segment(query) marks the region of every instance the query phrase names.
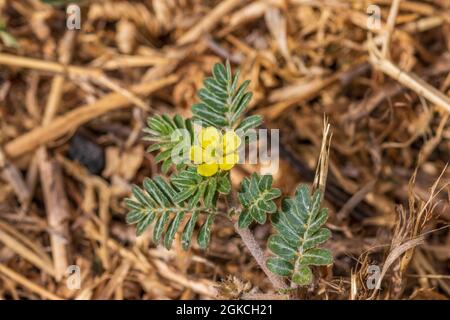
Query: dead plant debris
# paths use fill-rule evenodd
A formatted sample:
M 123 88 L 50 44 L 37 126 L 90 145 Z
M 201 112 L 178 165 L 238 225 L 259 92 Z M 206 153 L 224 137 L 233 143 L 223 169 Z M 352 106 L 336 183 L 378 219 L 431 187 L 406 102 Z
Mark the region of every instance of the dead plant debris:
M 145 153 L 141 132 L 148 114 L 177 113 L 189 116 L 189 107 L 197 101 L 195 94 L 214 63 L 228 59 L 241 73 L 241 78 L 251 80 L 250 89 L 254 92 L 251 113 L 264 115 L 265 127 L 281 129 L 281 167 L 275 175 L 275 183 L 288 196 L 299 182 L 313 183 L 317 157 L 328 149 L 321 140 L 324 115 L 328 118 L 333 136 L 329 147 L 328 173 L 315 185 L 321 189 L 327 176 L 325 198 L 331 210 L 328 226 L 334 234 L 328 245 L 336 258 L 333 268 L 321 270 L 322 279 L 302 294 L 304 299 L 448 299 L 450 295 L 450 172 L 447 166 L 450 158 L 450 1 L 443 0 L 371 0 L 322 1 L 308 0 L 210 0 L 80 1 L 81 30 L 66 30 L 66 5 L 50 5 L 37 0 L 0 0 L 0 299 L 246 299 L 283 299 L 289 296 L 277 294 L 233 233 L 233 226 L 220 219 L 214 230 L 210 248 L 205 252 L 196 247 L 185 253 L 178 243 L 172 251 L 152 246 L 148 234 L 135 239 L 133 227 L 125 225 L 123 199 L 130 194 L 131 185 L 161 172 L 152 155 Z M 72 275 L 66 269 L 73 264 L 80 268 L 80 289 L 68 287 Z M 234 183 L 258 168 L 254 166 L 241 166 L 233 176 Z M 377 5 L 381 14 L 379 27 L 367 11 L 368 5 Z M 271 229 L 260 225 L 253 230 L 257 239 L 267 239 Z M 374 271 L 379 270 L 380 277 L 373 281 Z

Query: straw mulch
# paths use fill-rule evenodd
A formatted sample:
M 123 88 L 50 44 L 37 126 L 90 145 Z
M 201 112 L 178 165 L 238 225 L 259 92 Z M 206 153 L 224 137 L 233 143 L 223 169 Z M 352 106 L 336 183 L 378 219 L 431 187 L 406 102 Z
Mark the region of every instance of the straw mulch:
M 328 117 L 333 132 L 325 203 L 331 210 L 328 226 L 334 233 L 327 245 L 335 257 L 334 267 L 317 269 L 315 284 L 299 292 L 302 299 L 446 299 L 450 297 L 449 170 L 446 166 L 450 158 L 450 2 L 446 0 L 346 0 L 222 0 L 159 0 L 131 1 L 109 0 L 81 2 L 81 31 L 67 32 L 65 6 L 48 6 L 37 0 L 0 0 L 0 146 L 0 299 L 209 299 L 220 295 L 225 298 L 250 298 L 273 293 L 273 289 L 229 224 L 223 219 L 216 222 L 210 247 L 205 252 L 195 246 L 185 253 L 177 243 L 171 252 L 152 244 L 148 233 L 136 240 L 133 227 L 125 225 L 123 199 L 129 195 L 131 184 L 160 173 L 152 155 L 146 153 L 141 131 L 148 115 L 166 113 L 190 116 L 190 106 L 197 101 L 195 94 L 214 63 L 229 59 L 234 69 L 240 67 L 242 78 L 250 80 L 254 96 L 249 113 L 263 114 L 266 127 L 281 129 L 281 164 L 274 180 L 287 197 L 299 182 L 312 183 L 320 147 L 324 114 Z M 368 30 L 366 10 L 370 3 L 381 7 L 382 29 Z M 80 266 L 82 287 L 76 291 L 67 286 L 67 265 Z M 368 288 L 373 265 L 378 265 L 382 276 L 381 292 Z M 235 184 L 258 167 L 254 166 L 242 166 L 232 171 Z M 254 236 L 263 244 L 271 232 L 270 225 L 253 227 Z

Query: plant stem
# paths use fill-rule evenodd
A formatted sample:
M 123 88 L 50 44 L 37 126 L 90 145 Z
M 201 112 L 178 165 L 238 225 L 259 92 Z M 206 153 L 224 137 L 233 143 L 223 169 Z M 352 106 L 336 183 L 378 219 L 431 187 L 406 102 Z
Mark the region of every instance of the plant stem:
M 234 226 L 235 230 L 241 238 L 244 244 L 248 249 L 260 267 L 266 275 L 276 289 L 290 289 L 283 280 L 282 278 L 274 274 L 267 268 L 266 263 L 267 258 L 263 251 L 257 242 L 252 233 L 248 228 L 243 229 L 239 228 L 237 222 L 234 222 Z
M 274 274 L 267 268 L 266 263 L 267 259 L 264 252 L 254 237 L 251 231 L 247 228 L 239 228 L 237 221 L 233 221 L 229 214 L 228 216 L 233 224 L 236 232 L 238 233 L 242 240 L 244 244 L 250 252 L 256 261 L 259 266 L 263 271 L 276 289 L 289 289 L 282 277 Z M 234 210 L 238 210 L 238 206 L 232 191 L 227 197 L 227 201 L 229 209 Z

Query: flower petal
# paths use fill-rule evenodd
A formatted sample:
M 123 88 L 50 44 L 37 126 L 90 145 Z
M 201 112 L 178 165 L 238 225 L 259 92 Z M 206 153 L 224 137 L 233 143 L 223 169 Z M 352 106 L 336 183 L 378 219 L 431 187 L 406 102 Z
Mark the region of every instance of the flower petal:
M 203 149 L 202 150 L 202 159 L 204 163 L 209 163 L 207 164 L 215 163 L 217 163 L 216 164 L 220 162 L 220 158 L 217 157 L 217 148 L 215 144 L 210 144 L 209 146 Z
M 225 156 L 219 166 L 221 170 L 227 171 L 234 167 L 235 164 L 238 163 L 239 159 L 239 157 L 237 153 L 233 153 Z
M 208 127 L 206 128 L 202 128 L 202 129 L 199 135 L 199 139 L 201 147 L 205 149 L 206 148 L 210 145 L 216 145 L 220 143 L 221 138 L 221 134 L 216 128 L 212 127 Z
M 240 145 L 241 144 L 241 140 L 239 136 L 233 131 L 227 131 L 223 136 L 223 145 L 224 153 L 227 154 L 234 152 Z
M 209 177 L 217 173 L 219 169 L 219 165 L 215 163 L 211 163 L 213 164 L 202 164 L 197 167 L 197 173 L 203 176 Z

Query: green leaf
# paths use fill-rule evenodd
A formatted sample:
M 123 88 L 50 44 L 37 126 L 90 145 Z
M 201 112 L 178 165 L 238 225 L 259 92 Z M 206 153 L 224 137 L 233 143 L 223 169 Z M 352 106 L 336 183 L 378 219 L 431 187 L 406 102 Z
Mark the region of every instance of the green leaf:
M 175 198 L 175 203 L 181 203 L 188 200 L 189 202 L 189 207 L 192 208 L 202 201 L 204 202 L 204 206 L 208 208 L 213 205 L 217 196 L 218 189 L 217 180 L 220 176 L 203 177 L 197 173 L 195 167 L 191 167 L 181 171 L 172 178 L 173 184 L 178 188 L 178 192 Z
M 316 248 L 305 251 L 304 254 L 298 259 L 300 259 L 300 263 L 304 265 L 317 265 L 315 266 L 327 265 L 332 264 L 333 260 L 331 253 L 329 250 L 321 248 Z
M 125 199 L 125 206 L 131 210 L 134 210 L 139 211 L 143 209 L 141 204 L 137 201 L 130 199 Z
M 295 270 L 292 277 L 292 281 L 297 284 L 303 286 L 310 284 L 312 281 L 313 275 L 310 267 L 309 267 L 305 265 L 300 265 L 298 269 L 299 270 Z
M 136 229 L 136 235 L 141 235 L 150 224 L 156 221 L 153 237 L 157 244 L 160 240 L 162 235 L 167 224 L 171 219 L 171 213 L 175 213 L 175 218 L 179 214 L 183 214 L 187 211 L 173 202 L 176 192 L 172 186 L 161 177 L 157 177 L 153 180 L 148 178 L 144 179 L 144 190 L 134 185 L 132 189 L 133 199 L 125 199 L 125 204 L 130 211 L 127 215 L 126 219 L 127 223 L 133 224 L 137 224 Z M 170 224 L 175 227 L 176 225 Z
M 182 246 L 185 251 L 189 248 L 191 241 L 194 229 L 198 219 L 199 215 L 199 211 L 195 211 L 192 215 L 185 227 L 182 236 Z
M 321 228 L 320 230 L 314 233 L 303 242 L 303 250 L 307 250 L 325 242 L 331 237 L 331 232 L 330 230 L 325 228 Z
M 136 234 L 139 236 L 147 229 L 150 224 L 154 223 L 153 234 L 153 242 L 158 245 L 164 237 L 164 245 L 167 249 L 171 248 L 176 234 L 179 230 L 183 220 L 186 218 L 187 222 L 182 232 L 181 239 L 183 249 L 187 250 L 190 244 L 194 229 L 200 214 L 203 213 L 208 215 L 206 221 L 201 228 L 198 239 L 203 249 L 208 245 L 213 219 L 216 213 L 214 206 L 209 207 L 199 206 L 204 195 L 209 187 L 210 197 L 215 198 L 217 187 L 217 179 L 199 178 L 195 171 L 190 170 L 186 172 L 182 172 L 178 175 L 176 180 L 178 185 L 184 187 L 181 191 L 172 183 L 159 176 L 153 179 L 145 178 L 143 184 L 145 188 L 142 189 L 137 186 L 132 187 L 133 198 L 125 199 L 125 204 L 129 211 L 126 218 L 127 223 L 132 224 L 136 224 Z M 181 193 L 183 198 L 187 189 L 189 193 L 194 192 L 194 196 L 188 199 L 179 201 Z
M 218 182 L 217 190 L 222 194 L 229 194 L 231 191 L 231 186 L 230 179 L 228 175 L 221 177 L 219 177 Z
M 147 214 L 143 219 L 138 222 L 136 229 L 136 235 L 138 236 L 142 234 L 146 229 L 153 221 L 155 217 L 155 215 L 152 211 L 152 213 Z
M 260 224 L 264 224 L 266 221 L 267 216 L 266 215 L 265 211 L 260 209 L 258 205 L 258 202 L 249 209 L 252 217 L 256 222 Z
M 252 97 L 252 93 L 247 91 L 249 81 L 244 81 L 238 88 L 239 76 L 238 70 L 233 77 L 229 62 L 227 62 L 225 67 L 223 64 L 215 64 L 212 71 L 212 76 L 204 80 L 204 87 L 198 91 L 198 97 L 201 102 L 192 106 L 193 117 L 194 121 L 201 121 L 203 126 L 213 126 L 219 129 L 226 128 L 234 128 L 239 125 L 240 119 Z M 247 129 L 258 123 L 256 116 L 250 120 L 243 124 L 243 128 Z
M 212 107 L 208 105 L 204 104 L 196 104 L 192 106 L 192 112 L 194 115 L 194 120 L 200 120 L 204 126 L 213 126 L 219 128 L 228 126 L 228 122 L 225 114 L 220 113 L 216 110 L 212 109 Z
M 164 147 L 165 143 L 166 142 L 161 142 L 159 143 L 155 143 L 149 146 L 146 151 L 150 153 L 158 150 Z
M 293 260 L 295 257 L 297 253 L 295 249 L 279 235 L 273 235 L 269 238 L 268 243 L 268 248 L 274 253 L 280 257 L 285 259 L 288 260 Z
M 166 249 L 170 249 L 172 245 L 174 239 L 179 226 L 185 215 L 185 212 L 178 212 L 175 217 L 170 224 L 165 235 L 164 241 L 164 245 Z
M 190 197 L 194 195 L 198 187 L 192 186 L 190 187 L 184 189 L 183 188 L 181 192 L 177 193 L 175 200 L 175 203 L 179 204 L 180 203 L 181 203 Z
M 321 226 L 325 223 L 328 218 L 328 209 L 326 208 L 322 208 L 319 212 L 318 214 L 311 223 L 309 227 L 309 234 L 313 234 L 315 232 L 320 229 Z
M 146 194 L 145 194 L 143 190 L 136 186 L 133 186 L 132 188 L 132 192 L 134 196 L 138 202 L 144 204 L 149 207 L 151 207 L 155 202 Z
M 170 216 L 170 212 L 166 211 L 160 216 L 155 225 L 153 235 L 153 242 L 157 244 L 160 243 L 163 234 L 165 230 L 166 225 L 169 223 Z
M 253 218 L 248 210 L 245 210 L 241 212 L 241 213 L 238 220 L 238 224 L 239 228 L 243 229 L 244 228 L 248 228 L 251 223 L 252 223 L 253 219 Z
M 170 160 L 172 150 L 170 148 L 159 153 L 154 159 L 156 163 L 158 163 L 164 161 L 168 159 Z
M 166 180 L 159 176 L 158 176 L 154 178 L 154 181 L 157 187 L 167 198 L 171 203 L 174 203 L 174 199 L 176 195 L 176 192 L 170 183 L 169 184 Z
M 145 190 L 158 205 L 164 208 L 166 208 L 170 206 L 171 205 L 170 201 L 167 197 L 160 189 L 153 180 L 149 179 L 150 178 L 145 178 L 143 183 Z
M 296 230 L 291 224 L 289 220 L 286 218 L 286 214 L 283 212 L 278 212 L 273 215 L 272 216 L 272 224 L 277 232 L 281 236 L 288 242 L 292 245 L 291 246 L 297 247 L 300 243 L 300 239 Z
M 238 219 L 238 224 L 241 228 L 249 226 L 253 220 L 261 224 L 264 224 L 267 218 L 267 213 L 274 213 L 276 210 L 276 206 L 273 200 L 281 195 L 280 189 L 272 188 L 272 176 L 268 175 L 260 176 L 254 173 L 251 177 L 245 178 L 241 184 L 240 192 L 238 194 L 238 198 L 243 208 L 241 215 L 245 217 Z
M 208 215 L 206 220 L 202 227 L 201 227 L 197 238 L 199 246 L 203 249 L 205 249 L 208 245 L 210 240 L 211 230 L 212 225 L 215 217 L 215 214 L 211 214 L 209 215 Z
M 213 204 L 214 197 L 216 193 L 217 187 L 217 180 L 216 178 L 213 178 L 209 179 L 207 188 L 206 189 L 206 193 L 204 201 L 205 207 L 211 207 Z
M 202 176 L 198 174 L 197 173 L 195 168 L 189 168 L 185 170 L 182 170 L 179 174 L 172 177 L 172 184 L 180 190 L 182 190 L 186 188 L 195 187 L 199 184 L 204 180 Z
M 137 223 L 145 217 L 145 215 L 139 210 L 135 211 L 131 211 L 127 214 L 126 218 L 126 222 L 129 224 L 133 224 Z
M 167 173 L 172 165 L 172 161 L 169 157 L 169 159 L 167 159 L 163 162 L 161 166 L 161 170 L 163 174 L 167 174 Z
M 311 196 L 309 189 L 306 185 L 302 185 L 297 188 L 295 196 L 290 199 L 284 199 L 282 203 L 282 210 L 272 216 L 272 223 L 278 234 L 271 236 L 268 242 L 268 248 L 276 256 L 270 259 L 277 259 L 278 265 L 282 261 L 287 262 L 294 267 L 288 273 L 285 268 L 282 275 L 278 268 L 269 269 L 273 272 L 279 275 L 290 277 L 291 281 L 300 285 L 307 285 L 311 283 L 313 276 L 310 266 L 328 265 L 333 263 L 333 258 L 329 250 L 318 248 L 318 246 L 326 241 L 330 238 L 331 234 L 330 230 L 322 227 L 327 220 L 328 214 L 326 208 L 320 208 L 322 198 L 322 194 L 318 191 Z
M 207 186 L 207 184 L 205 183 L 201 183 L 203 184 L 200 184 L 196 191 L 194 196 L 189 199 L 188 206 L 190 208 L 194 208 L 204 196 Z
M 275 274 L 282 276 L 290 276 L 294 270 L 294 266 L 290 262 L 280 258 L 274 257 L 270 257 L 267 261 L 267 266 L 270 271 Z
M 155 115 L 157 116 L 147 118 L 147 127 L 143 130 L 146 134 L 144 140 L 155 142 L 146 150 L 149 152 L 159 151 L 155 158 L 155 162 L 162 162 L 162 172 L 166 173 L 173 162 L 172 155 L 175 155 L 181 159 L 183 163 L 187 160 L 189 153 L 189 149 L 193 142 L 194 132 L 191 122 L 188 118 L 187 121 L 178 115 L 171 118 L 167 115 Z

